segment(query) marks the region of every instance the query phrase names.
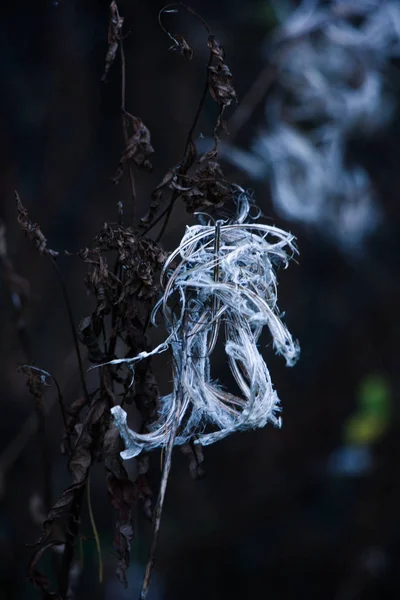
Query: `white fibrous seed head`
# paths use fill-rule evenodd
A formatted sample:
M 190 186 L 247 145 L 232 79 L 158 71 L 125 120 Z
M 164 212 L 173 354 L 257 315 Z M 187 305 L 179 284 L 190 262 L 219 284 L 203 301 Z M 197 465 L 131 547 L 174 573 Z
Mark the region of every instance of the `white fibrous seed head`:
M 166 341 L 151 352 L 144 352 L 132 359 L 120 359 L 110 364 L 125 362 L 132 365 L 137 361 L 168 349 L 172 351 L 174 370 L 174 390 L 162 399 L 159 417 L 148 433 L 140 434 L 128 428 L 125 411 L 119 406 L 112 408 L 113 418 L 127 449 L 120 455 L 124 458 L 130 458 L 146 450 L 166 445 L 172 424 L 179 423 L 175 444 L 182 444 L 192 439 L 198 444 L 208 445 L 236 431 L 262 427 L 269 421 L 279 426 L 279 399 L 273 387 L 268 368 L 256 344 L 264 326 L 269 329 L 275 351 L 284 357 L 288 366 L 293 366 L 299 355 L 299 348 L 281 319 L 277 305 L 277 284 L 275 268 L 281 265 L 287 268 L 290 258 L 297 252 L 293 235 L 278 228 L 248 220 L 249 200 L 245 194 L 240 194 L 237 200 L 238 215 L 233 222 L 225 221 L 188 227 L 179 246 L 169 257 L 160 276 L 164 293 L 153 312 L 153 320 L 161 312 L 169 335 Z M 241 393 L 234 394 L 227 391 L 211 377 L 211 362 L 216 342 L 219 337 L 223 337 L 225 349 L 231 371 Z M 178 389 L 181 389 L 181 401 L 177 401 Z

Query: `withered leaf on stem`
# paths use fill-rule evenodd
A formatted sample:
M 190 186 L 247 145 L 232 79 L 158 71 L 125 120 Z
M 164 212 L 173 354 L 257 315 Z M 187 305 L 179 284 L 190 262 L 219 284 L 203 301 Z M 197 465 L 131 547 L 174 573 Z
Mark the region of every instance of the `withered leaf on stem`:
M 102 81 L 106 80 L 108 72 L 114 62 L 120 39 L 122 35 L 122 28 L 124 20 L 119 14 L 118 7 L 115 1 L 112 1 L 110 5 L 110 17 L 108 35 L 108 43 L 109 45 L 105 61 L 105 70 L 102 77 Z
M 210 35 L 208 39 L 208 46 L 210 49 L 212 57 L 216 59 L 217 63 L 208 67 L 208 83 L 210 94 L 214 100 L 219 106 L 220 110 L 216 126 L 214 131 L 215 143 L 215 148 L 219 147 L 218 146 L 217 130 L 221 127 L 227 128 L 222 120 L 222 115 L 225 110 L 233 101 L 237 101 L 237 97 L 232 82 L 232 75 L 229 68 L 224 61 L 224 51 L 222 47 L 215 36 Z
M 84 482 L 91 464 L 92 458 L 91 453 L 92 439 L 89 433 L 82 423 L 80 423 L 75 426 L 75 432 L 78 437 L 74 450 L 69 462 L 69 469 L 71 473 L 73 484 L 78 484 Z
M 29 218 L 28 212 L 22 203 L 18 193 L 15 192 L 17 211 L 17 220 L 26 236 L 32 241 L 34 242 L 40 254 L 46 254 L 51 257 L 56 257 L 59 253 L 56 251 L 52 250 L 47 247 L 47 240 L 43 234 L 38 224 L 32 222 Z
M 28 580 L 38 587 L 42 593 L 42 597 L 46 600 L 50 598 L 54 600 L 60 598 L 60 596 L 53 592 L 49 591 L 50 583 L 49 579 L 37 569 L 37 565 L 45 553 L 50 549 L 62 544 L 63 542 L 55 540 L 43 545 L 40 549 L 32 558 L 29 564 L 28 573 Z
M 101 232 L 96 236 L 97 252 L 103 252 L 116 251 L 118 262 L 123 268 L 123 288 L 117 287 L 113 290 L 113 303 L 119 304 L 125 299 L 131 302 L 138 298 L 149 298 L 155 295 L 159 285 L 157 273 L 163 266 L 167 256 L 157 243 L 146 237 L 139 238 L 132 228 L 119 226 L 115 227 L 105 224 Z M 120 315 L 126 320 L 129 315 Z
M 199 164 L 204 163 L 210 161 L 215 161 L 218 155 L 218 144 L 219 140 L 217 136 L 215 135 L 214 141 L 214 145 L 212 149 L 204 153 L 199 160 Z
M 210 160 L 207 164 L 198 168 L 194 175 L 186 178 L 185 188 L 181 187 L 181 196 L 186 205 L 187 210 L 190 212 L 223 206 L 226 202 L 232 199 L 234 191 L 234 186 L 232 186 L 224 176 L 221 168 L 218 162 Z
M 148 211 L 145 216 L 141 218 L 138 227 L 139 230 L 143 230 L 152 222 L 159 207 L 163 195 L 163 191 L 161 188 L 153 191 L 151 197 L 150 207 Z
M 210 35 L 208 39 L 208 46 L 212 54 L 216 57 L 218 61 L 223 62 L 224 62 L 224 59 L 225 55 L 223 47 L 222 47 L 217 39 L 214 35 Z
M 35 398 L 37 403 L 41 405 L 43 404 L 43 387 L 49 385 L 47 382 L 48 373 L 40 369 L 33 367 L 33 368 L 28 365 L 23 365 L 18 368 L 18 371 L 25 374 L 27 377 L 27 386 L 31 395 Z
M 152 170 L 152 165 L 149 158 L 154 152 L 154 150 L 151 144 L 151 136 L 149 130 L 139 118 L 132 115 L 126 114 L 125 117 L 130 125 L 133 132 L 128 141 L 126 148 L 122 154 L 114 181 L 115 185 L 119 182 L 123 174 L 125 165 L 126 162 L 132 160 L 137 166 L 148 170 Z
M 67 417 L 67 429 L 71 434 L 75 426 L 78 421 L 81 410 L 87 405 L 88 401 L 85 395 L 82 395 L 75 399 L 69 407 L 68 406 L 67 412 L 68 416 Z
M 66 519 L 70 522 L 80 502 L 83 490 L 86 483 L 90 467 L 93 461 L 94 442 L 93 435 L 96 426 L 98 427 L 103 419 L 107 405 L 105 399 L 94 397 L 87 413 L 73 428 L 73 439 L 71 455 L 69 460 L 68 467 L 71 474 L 72 484 L 62 493 L 49 512 L 42 528 L 42 534 L 36 545 L 36 551 L 31 563 L 34 568 L 35 580 L 40 582 L 43 577 L 36 569 L 37 564 L 45 552 L 52 546 L 54 541 L 58 543 L 60 539 L 67 544 L 72 542 L 67 540 L 71 535 L 68 528 L 65 530 Z M 75 404 L 72 419 L 76 420 L 85 406 L 84 402 L 79 399 Z
M 211 96 L 218 104 L 221 108 L 222 111 L 234 101 L 238 100 L 232 84 L 232 75 L 228 66 L 224 63 L 218 63 L 217 65 L 209 67 L 209 88 Z
M 178 34 L 174 34 L 173 39 L 175 43 L 171 48 L 173 50 L 177 51 L 188 59 L 191 60 L 193 57 L 193 50 L 182 35 Z

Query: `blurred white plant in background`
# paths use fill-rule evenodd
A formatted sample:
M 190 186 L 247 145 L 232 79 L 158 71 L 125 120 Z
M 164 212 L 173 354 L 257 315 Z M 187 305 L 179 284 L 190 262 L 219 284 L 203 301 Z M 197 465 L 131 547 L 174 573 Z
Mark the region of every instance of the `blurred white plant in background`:
M 174 378 L 172 393 L 161 399 L 162 409 L 158 419 L 149 433 L 140 434 L 127 428 L 127 413 L 119 405 L 112 409 L 114 420 L 127 449 L 120 455 L 126 459 L 136 456 L 143 450 L 166 446 L 171 432 L 176 431 L 175 444 L 182 444 L 191 439 L 202 445 L 208 445 L 236 431 L 265 426 L 268 421 L 279 426 L 279 399 L 273 387 L 267 366 L 256 345 L 263 327 L 268 326 L 275 351 L 284 357 L 288 366 L 292 366 L 298 357 L 299 348 L 282 322 L 277 305 L 277 285 L 275 266 L 287 266 L 291 257 L 297 252 L 292 235 L 280 229 L 249 219 L 251 204 L 247 195 L 241 192 L 237 198 L 237 214 L 235 219 L 195 225 L 187 228 L 179 246 L 170 256 L 160 277 L 164 292 L 153 312 L 153 323 L 157 313 L 161 312 L 169 334 L 167 340 L 151 352 L 143 352 L 133 359 L 114 360 L 111 364 L 127 363 L 133 367 L 135 361 L 172 349 Z M 224 344 L 231 371 L 242 395 L 237 395 L 227 391 L 211 375 L 210 360 L 222 327 L 224 331 Z
M 269 178 L 272 198 L 277 213 L 288 219 L 319 226 L 343 248 L 352 249 L 379 223 L 380 211 L 369 175 L 361 165 L 348 165 L 346 158 L 349 140 L 358 137 L 365 138 L 389 125 L 396 107 L 390 84 L 391 60 L 400 56 L 400 2 L 396 0 L 335 0 L 328 2 L 305 0 L 294 10 L 293 3 L 280 0 L 273 3 L 281 25 L 266 47 L 266 56 L 275 72 L 273 89 L 268 95 L 265 108 L 267 129 L 259 134 L 252 144 L 251 154 L 234 147 L 224 146 L 225 157 L 256 179 Z

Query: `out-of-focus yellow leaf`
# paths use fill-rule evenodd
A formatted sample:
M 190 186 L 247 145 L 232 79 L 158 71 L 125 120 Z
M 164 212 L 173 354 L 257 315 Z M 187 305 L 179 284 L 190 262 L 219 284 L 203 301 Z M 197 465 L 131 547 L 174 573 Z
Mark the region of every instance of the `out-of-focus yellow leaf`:
M 344 425 L 343 435 L 345 443 L 365 445 L 374 443 L 384 434 L 388 427 L 392 409 L 391 389 L 389 383 L 386 378 L 378 374 L 372 374 L 365 378 L 360 385 L 356 410 L 349 418 Z

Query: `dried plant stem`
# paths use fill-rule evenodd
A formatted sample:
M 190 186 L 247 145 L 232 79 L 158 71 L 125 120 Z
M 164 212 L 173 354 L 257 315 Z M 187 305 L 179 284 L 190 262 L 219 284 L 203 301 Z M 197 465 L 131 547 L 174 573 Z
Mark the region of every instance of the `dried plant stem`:
M 47 514 L 49 513 L 53 505 L 52 496 L 52 463 L 46 427 L 46 415 L 42 397 L 41 401 L 37 400 L 36 403 L 37 432 L 37 442 L 40 448 L 43 473 L 43 488 L 44 506 Z M 53 572 L 57 574 L 58 570 L 58 563 L 56 555 L 52 551 L 51 560 Z
M 61 570 L 59 581 L 59 589 L 60 595 L 63 600 L 67 600 L 68 594 L 70 573 L 72 562 L 74 557 L 75 543 L 76 538 L 79 536 L 80 522 L 80 511 L 85 489 L 87 484 L 85 481 L 75 492 L 75 496 L 74 501 L 68 516 L 67 530 L 65 543 L 65 547 L 62 559 Z
M 209 86 L 208 77 L 209 68 L 212 63 L 212 54 L 210 51 L 209 59 L 207 65 L 207 74 L 203 92 L 187 137 L 184 154 L 184 158 L 187 154 L 191 143 L 193 139 L 194 132 L 204 105 L 206 99 Z M 147 229 L 144 233 L 146 233 L 166 214 L 165 220 L 155 241 L 158 243 L 164 235 L 170 219 L 174 205 L 180 194 L 175 191 L 172 195 L 169 206 L 167 208 Z M 184 174 L 184 169 L 180 170 L 180 174 Z
M 171 39 L 175 40 L 174 36 L 165 28 L 162 22 L 161 18 L 163 14 L 169 12 L 173 12 L 173 11 L 177 12 L 177 9 L 181 9 L 185 10 L 194 16 L 198 20 L 200 21 L 207 31 L 210 36 L 210 29 L 206 21 L 193 9 L 189 6 L 181 2 L 178 3 L 171 3 L 165 6 L 161 9 L 159 13 L 158 18 L 159 25 L 163 32 L 167 34 Z
M 103 565 L 101 547 L 100 540 L 96 524 L 94 517 L 92 505 L 91 500 L 91 479 L 89 474 L 87 482 L 87 499 L 89 515 L 91 525 L 96 544 L 97 551 L 98 555 L 99 565 L 99 583 L 101 584 L 103 581 Z
M 68 316 L 68 320 L 70 325 L 74 342 L 76 357 L 78 361 L 79 373 L 81 381 L 83 392 L 88 401 L 90 401 L 89 393 L 86 385 L 86 381 L 85 372 L 83 369 L 83 364 L 81 351 L 79 345 L 78 337 L 76 332 L 76 328 L 74 322 L 74 318 L 72 314 L 72 310 L 67 288 L 65 284 L 64 278 L 60 268 L 54 259 L 50 255 L 50 259 L 54 269 L 57 274 L 59 278 L 62 292 L 64 297 L 65 305 L 67 309 Z
M 189 148 L 190 142 L 192 141 L 194 132 L 204 105 L 209 87 L 208 75 L 209 71 L 209 67 L 211 66 L 213 57 L 212 52 L 210 52 L 208 62 L 206 68 L 206 79 L 201 98 L 191 127 L 188 134 L 186 144 L 185 151 L 185 155 Z
M 171 209 L 172 200 L 171 198 L 170 204 L 155 218 L 149 226 L 140 233 L 139 238 L 146 236 L 149 231 L 154 228 Z
M 67 310 L 69 322 L 73 337 L 76 355 L 78 362 L 81 383 L 84 394 L 89 403 L 90 399 L 86 383 L 86 379 L 85 374 L 83 367 L 83 363 L 77 334 L 72 312 L 72 309 L 67 289 L 62 272 L 53 257 L 49 256 L 53 266 L 53 267 L 58 275 L 64 298 L 65 303 Z
M 146 600 L 149 588 L 151 575 L 155 560 L 155 556 L 159 534 L 162 514 L 166 491 L 172 460 L 172 454 L 176 436 L 179 425 L 179 408 L 183 401 L 183 396 L 184 392 L 182 383 L 183 377 L 183 372 L 186 368 L 187 360 L 185 337 L 183 340 L 181 369 L 177 388 L 176 397 L 177 408 L 175 415 L 175 419 L 170 432 L 168 442 L 166 446 L 159 492 L 154 514 L 152 543 L 151 544 L 150 552 L 142 584 L 139 600 Z M 187 330 L 188 315 L 185 312 L 184 319 L 184 330 Z
M 36 401 L 37 432 L 37 438 L 40 449 L 42 459 L 43 471 L 44 499 L 44 503 L 46 511 L 49 512 L 52 506 L 52 465 L 50 457 L 45 421 L 45 411 L 42 401 Z
M 178 192 L 174 191 L 171 197 L 171 199 L 169 204 L 166 210 L 162 215 L 166 215 L 163 223 L 159 233 L 158 234 L 156 238 L 156 242 L 159 243 L 165 232 L 169 222 L 172 212 L 175 203 L 179 196 Z
M 126 65 L 125 56 L 122 37 L 119 42 L 121 62 L 121 115 L 123 135 L 125 148 L 127 148 L 129 141 L 129 136 L 126 115 Z M 134 224 L 135 214 L 136 192 L 133 170 L 132 164 L 128 160 L 128 170 L 131 190 L 132 198 L 132 224 Z M 119 208 L 118 212 L 119 218 L 122 222 L 122 204 L 119 204 Z

